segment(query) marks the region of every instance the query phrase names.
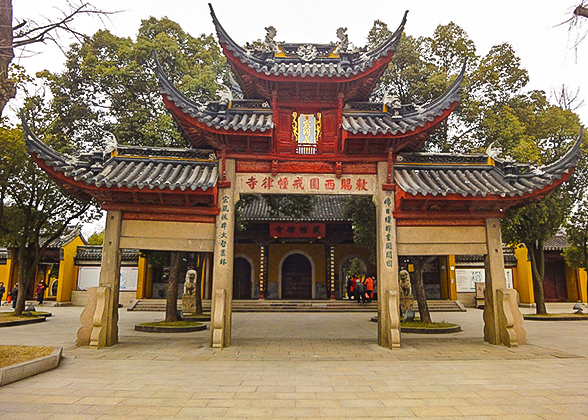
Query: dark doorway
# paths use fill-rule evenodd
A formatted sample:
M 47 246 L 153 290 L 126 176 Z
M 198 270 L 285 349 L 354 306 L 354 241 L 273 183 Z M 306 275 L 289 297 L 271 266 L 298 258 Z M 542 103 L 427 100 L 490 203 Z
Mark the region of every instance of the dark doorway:
M 237 257 L 234 261 L 233 284 L 233 299 L 252 299 L 251 263 L 242 257 Z
M 310 262 L 307 257 L 301 254 L 292 254 L 285 259 L 282 266 L 282 299 L 312 299 L 312 267 Z
M 565 272 L 565 261 L 561 260 L 547 260 L 547 257 L 545 262 L 544 285 L 545 301 L 558 302 L 563 302 L 568 301 L 567 286 Z

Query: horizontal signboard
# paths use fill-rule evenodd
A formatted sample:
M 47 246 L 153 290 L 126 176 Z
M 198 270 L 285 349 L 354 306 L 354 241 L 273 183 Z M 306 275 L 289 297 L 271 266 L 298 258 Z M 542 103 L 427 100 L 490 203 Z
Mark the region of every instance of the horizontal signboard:
M 376 179 L 376 175 L 342 175 L 339 179 L 335 175 L 323 174 L 282 174 L 274 176 L 270 174 L 246 173 L 240 173 L 236 175 L 237 183 L 237 192 L 244 194 L 250 193 L 267 194 L 335 194 L 340 195 L 371 195 L 375 192 Z

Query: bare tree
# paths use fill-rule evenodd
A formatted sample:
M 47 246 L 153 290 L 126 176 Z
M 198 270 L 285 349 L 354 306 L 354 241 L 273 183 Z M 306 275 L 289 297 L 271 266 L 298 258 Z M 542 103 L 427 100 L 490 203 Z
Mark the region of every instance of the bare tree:
M 75 18 L 84 15 L 103 17 L 112 13 L 101 11 L 89 3 L 81 1 L 75 3 L 67 1 L 65 10 L 59 10 L 61 14 L 59 18 L 39 24 L 32 20 L 16 19 L 16 24 L 13 24 L 13 13 L 12 0 L 0 0 L 0 117 L 9 99 L 15 98 L 16 92 L 15 82 L 9 78 L 9 67 L 15 56 L 15 49 L 21 49 L 33 44 L 51 42 L 60 45 L 59 36 L 66 33 L 80 39 L 86 37 L 83 33 L 75 28 L 73 24 Z
M 570 8 L 571 13 L 571 17 L 557 26 L 568 24 L 570 29 L 568 29 L 571 34 L 576 33 L 576 38 L 574 42 L 574 48 L 577 48 L 580 42 L 584 40 L 588 34 L 588 32 L 582 30 L 582 24 L 584 23 L 584 19 L 588 18 L 588 0 L 582 0 L 581 3 L 574 8 L 573 11 Z
M 573 111 L 575 112 L 584 105 L 584 100 L 580 99 L 580 87 L 575 90 L 568 87 L 563 83 L 560 88 L 553 88 L 551 91 L 551 97 L 554 99 L 558 106 L 565 110 Z

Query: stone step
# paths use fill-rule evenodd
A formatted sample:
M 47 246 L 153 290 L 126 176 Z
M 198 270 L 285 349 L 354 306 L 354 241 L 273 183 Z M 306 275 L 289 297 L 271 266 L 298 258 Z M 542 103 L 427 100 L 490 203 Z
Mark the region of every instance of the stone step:
M 346 300 L 324 301 L 292 300 L 235 300 L 233 303 L 233 311 L 236 312 L 345 312 L 373 312 L 377 311 L 377 302 L 373 302 L 365 305 L 359 305 L 354 301 Z M 165 311 L 166 299 L 141 299 L 134 301 L 132 305 L 127 309 L 130 311 Z M 428 300 L 429 312 L 460 312 L 465 310 L 461 302 L 445 300 Z M 203 310 L 210 311 L 210 300 L 203 300 Z M 178 308 L 181 308 L 181 301 L 178 301 Z

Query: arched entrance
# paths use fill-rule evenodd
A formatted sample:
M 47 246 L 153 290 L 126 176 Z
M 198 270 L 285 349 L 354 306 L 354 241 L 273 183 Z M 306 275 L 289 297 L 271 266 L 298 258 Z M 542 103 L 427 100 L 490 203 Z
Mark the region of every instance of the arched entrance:
M 237 257 L 234 259 L 233 278 L 233 299 L 241 300 L 242 299 L 252 299 L 252 267 L 250 262 L 245 257 Z
M 286 256 L 282 262 L 280 271 L 281 279 L 280 283 L 281 289 L 281 299 L 313 299 L 313 284 L 314 270 L 311 260 L 304 254 L 297 252 Z

